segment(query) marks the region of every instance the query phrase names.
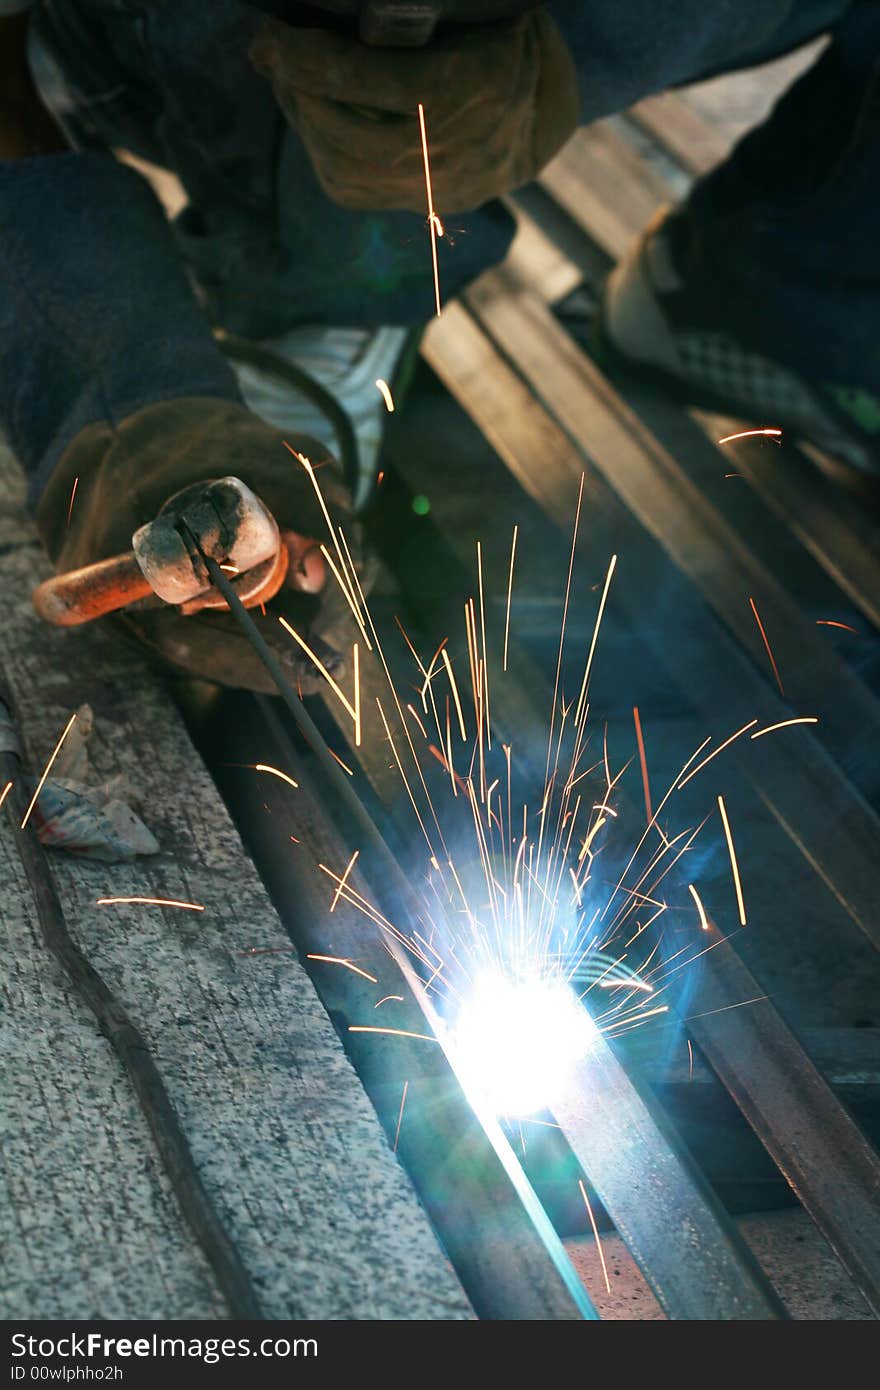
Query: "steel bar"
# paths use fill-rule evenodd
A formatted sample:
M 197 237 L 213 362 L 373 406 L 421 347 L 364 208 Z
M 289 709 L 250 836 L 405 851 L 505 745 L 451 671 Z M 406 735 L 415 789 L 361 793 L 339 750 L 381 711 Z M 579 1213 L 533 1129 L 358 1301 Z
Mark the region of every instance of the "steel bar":
M 762 1320 L 787 1318 L 785 1309 L 754 1257 L 691 1162 L 673 1141 L 658 1145 L 656 1109 L 643 1099 L 607 1043 L 598 1035 L 588 1055 L 577 1064 L 563 1100 L 553 1104 L 554 1116 L 663 1309 L 671 1318 L 694 1320 Z
M 875 1313 L 880 1317 L 880 1158 L 768 999 L 760 999 L 761 988 L 727 941 L 706 953 L 689 982 L 685 1025 L 775 1163 L 855 1281 Z M 736 1008 L 736 1001 L 755 1001 Z
M 558 1106 L 555 1117 L 618 1228 L 670 1317 L 706 1319 L 740 1317 L 774 1319 L 786 1314 L 739 1236 L 660 1118 L 657 1107 L 642 1099 L 605 1041 L 598 1037 L 595 1051 L 573 1082 L 565 1110 Z M 256 697 L 286 766 L 294 767 L 302 788 L 309 774 L 264 697 Z M 335 950 L 364 953 L 363 929 L 355 923 L 352 936 L 334 933 Z M 326 946 L 319 899 L 300 928 Z M 309 836 L 314 836 L 318 795 L 311 793 Z M 430 1145 L 421 1145 L 421 1159 L 430 1158 Z M 414 1061 L 407 1056 L 407 1074 L 412 1077 Z M 336 980 L 334 987 L 352 989 L 348 982 Z M 305 881 L 297 881 L 296 892 L 302 893 Z M 645 1204 L 645 1192 L 653 1194 L 653 1202 Z

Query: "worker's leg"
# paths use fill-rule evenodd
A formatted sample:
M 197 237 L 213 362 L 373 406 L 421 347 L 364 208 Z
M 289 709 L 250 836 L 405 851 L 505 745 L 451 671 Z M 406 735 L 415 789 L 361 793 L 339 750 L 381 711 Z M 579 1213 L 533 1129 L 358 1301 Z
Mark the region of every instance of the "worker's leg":
M 651 94 L 725 72 L 751 67 L 793 50 L 836 26 L 854 6 L 853 0 L 737 0 L 733 3 L 706 4 L 704 0 L 679 0 L 674 4 L 657 4 L 652 0 L 595 0 L 587 5 L 580 0 L 550 0 L 548 6 L 574 55 L 580 82 L 581 120 L 585 124 L 620 111 Z
M 880 397 L 880 352 L 877 340 L 880 300 L 880 5 L 856 4 L 836 28 L 831 44 L 809 71 L 784 95 L 766 122 L 744 138 L 726 162 L 696 186 L 677 219 L 676 254 L 680 270 L 706 323 L 722 313 L 729 329 L 744 342 L 774 352 L 812 377 L 855 385 L 860 372 L 867 371 Z
M 605 298 L 604 330 L 613 348 L 655 370 L 691 400 L 726 409 L 756 423 L 781 425 L 864 468 L 880 468 L 880 351 L 877 344 L 880 285 L 880 6 L 857 2 L 835 26 L 831 43 L 812 68 L 785 94 L 765 124 L 746 136 L 723 165 L 698 182 L 683 207 L 649 230 L 637 251 L 611 276 Z

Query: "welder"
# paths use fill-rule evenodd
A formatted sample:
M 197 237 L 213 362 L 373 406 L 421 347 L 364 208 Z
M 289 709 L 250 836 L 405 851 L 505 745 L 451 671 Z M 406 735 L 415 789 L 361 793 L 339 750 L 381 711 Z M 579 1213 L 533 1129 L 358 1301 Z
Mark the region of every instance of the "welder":
M 425 179 L 416 109 L 427 112 L 434 202 L 450 233 L 438 239 L 445 299 L 504 256 L 515 226 L 500 198 L 533 178 L 575 129 L 665 88 L 769 60 L 824 33 L 826 46 L 764 121 L 674 209 L 660 213 L 606 285 L 600 328 L 608 349 L 690 399 L 762 425 L 772 422 L 864 469 L 880 467 L 880 8 L 875 0 L 687 0 L 660 6 L 644 0 L 328 0 L 306 5 L 216 0 L 0 0 L 0 424 L 25 470 L 41 536 L 63 571 L 127 550 L 133 533 L 182 488 L 207 478 L 241 477 L 275 515 L 291 556 L 287 581 L 260 620 L 274 644 L 279 610 L 322 630 L 324 562 L 310 540 L 326 529 L 311 479 L 282 446 L 282 439 L 317 464 L 325 498 L 336 516 L 363 509 L 374 487 L 385 406 L 375 381 L 401 382 L 434 301 L 425 238 Z M 192 618 L 149 608 L 132 619 L 140 636 L 170 664 L 228 684 L 269 688 L 268 677 L 225 613 L 207 610 Z M 176 174 L 187 200 L 173 221 L 121 151 Z M 224 335 L 269 351 L 290 368 L 285 377 L 253 360 L 233 367 L 222 349 Z M 346 436 L 347 477 L 331 462 Z M 298 658 L 288 642 L 278 645 L 288 666 Z

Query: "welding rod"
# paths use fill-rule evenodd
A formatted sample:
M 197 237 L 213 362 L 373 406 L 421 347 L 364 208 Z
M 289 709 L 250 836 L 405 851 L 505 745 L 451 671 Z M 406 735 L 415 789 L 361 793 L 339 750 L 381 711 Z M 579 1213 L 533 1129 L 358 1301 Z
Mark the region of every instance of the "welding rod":
M 335 790 L 355 819 L 358 829 L 403 898 L 409 909 L 416 913 L 420 910 L 409 881 L 355 791 L 335 760 L 324 738 L 302 701 L 292 688 L 279 662 L 218 563 L 200 550 L 211 579 L 223 595 L 234 617 L 275 682 L 278 691 Z M 196 546 L 197 539 L 189 532 Z

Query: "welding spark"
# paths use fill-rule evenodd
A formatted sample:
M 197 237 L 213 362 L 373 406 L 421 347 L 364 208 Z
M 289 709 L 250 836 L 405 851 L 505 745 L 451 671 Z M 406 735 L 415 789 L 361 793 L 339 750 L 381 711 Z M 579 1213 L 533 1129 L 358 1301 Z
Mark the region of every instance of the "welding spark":
M 436 316 L 440 318 L 441 308 L 437 251 L 437 234 L 442 235 L 443 230 L 434 210 L 427 137 L 423 104 L 418 103 L 418 112 L 425 178 L 428 216 L 431 244 Z
M 641 722 L 638 707 L 633 707 L 633 716 L 642 777 L 646 816 L 646 820 L 649 825 L 652 821 L 651 799 L 644 743 Z
M 403 1090 L 393 1146 L 393 1152 L 397 1152 L 398 1145 L 402 1121 L 408 1088 L 408 1080 L 404 1082 Z
M 751 735 L 751 739 L 753 740 L 780 729 L 796 725 L 811 724 L 816 724 L 819 722 L 818 717 L 798 717 L 782 721 L 757 731 Z
M 617 560 L 617 554 L 612 556 L 606 576 L 583 679 L 575 717 L 575 724 L 579 723 L 583 709 L 583 705 L 589 685 L 589 680 L 599 632 L 610 587 Z
M 518 528 L 515 524 L 513 528 L 508 582 L 505 628 L 502 671 L 507 672 L 510 617 L 514 567 Z
M 73 483 L 70 496 L 66 522 L 66 526 L 69 527 L 78 486 L 79 476 L 76 476 Z
M 756 606 L 754 599 L 750 597 L 749 602 L 758 627 L 774 673 L 781 695 L 785 694 L 778 668 L 765 630 Z
M 701 926 L 704 931 L 710 931 L 710 925 L 703 904 L 697 890 L 693 884 L 689 884 L 688 889 L 692 896 L 696 904 L 698 910 Z
M 334 911 L 339 899 L 345 888 L 350 874 L 359 855 L 359 850 L 356 850 L 352 855 L 344 872 L 338 883 L 337 887 L 330 905 L 330 913 Z
M 156 897 L 136 896 L 103 897 L 96 900 L 96 905 L 113 905 L 122 904 L 151 905 L 178 908 L 201 912 L 206 910 L 204 905 L 190 902 Z
M 751 729 L 757 723 L 757 719 L 753 719 L 731 735 L 721 744 L 709 754 L 678 783 L 678 790 L 680 790 L 700 771 L 714 758 L 718 755 L 741 735 Z
M 717 799 L 727 843 L 739 912 L 739 918 L 741 926 L 745 927 L 747 923 L 738 865 L 731 832 L 723 798 L 720 794 Z
M 349 1025 L 348 1032 L 384 1034 L 419 1040 L 435 1043 L 439 1040 L 434 1036 L 410 1031 L 376 1026 Z
M 606 1290 L 610 1294 L 611 1288 L 603 1249 L 591 1205 L 582 1179 L 578 1179 L 578 1183 L 583 1200 L 585 1204 L 601 1264 Z
M 35 790 L 20 825 L 22 830 L 26 827 L 44 784 L 65 740 L 69 733 L 77 717 L 76 711 L 71 716 L 52 753 Z
M 0 807 L 1 809 L 13 786 L 13 783 L 10 779 L 0 793 Z
M 441 653 L 447 672 L 453 697 L 461 738 L 464 743 L 467 739 L 466 729 L 456 680 L 446 647 L 444 646 Z
M 477 546 L 473 591 L 463 604 L 467 664 L 451 659 L 454 643 L 446 635 L 426 663 L 398 620 L 398 626 L 417 669 L 420 711 L 397 691 L 344 534 L 324 512 L 330 534 L 322 550 L 364 638 L 368 632 L 389 686 L 391 703 L 371 693 L 382 720 L 382 757 L 398 776 L 427 852 L 422 872 L 413 864 L 414 910 L 399 925 L 351 882 L 356 856 L 338 870 L 319 866 L 334 882 L 331 909 L 343 901 L 377 930 L 383 947 L 412 971 L 411 984 L 425 1004 L 430 1032 L 352 1024 L 349 1030 L 440 1043 L 474 1104 L 507 1122 L 551 1108 L 602 1035 L 614 1039 L 666 1016 L 670 1006 L 661 999 L 671 978 L 723 940 L 715 932 L 702 950 L 711 925 L 695 885 L 687 885 L 698 914 L 684 913 L 685 941 L 660 954 L 669 907 L 660 884 L 692 846 L 705 821 L 674 834 L 658 823 L 671 794 L 759 722 L 753 718 L 708 752 L 709 737 L 691 754 L 657 804 L 653 806 L 640 713 L 633 707 L 647 822 L 622 874 L 609 877 L 596 869 L 613 847 L 607 839 L 621 832 L 614 792 L 630 764 L 612 768 L 606 731 L 601 748 L 588 753 L 591 673 L 618 556 L 608 563 L 585 663 L 570 692 L 564 686 L 563 654 L 584 483 L 580 482 L 550 716 L 543 787 L 518 800 L 517 784 L 530 785 L 533 764 L 527 756 L 521 770 L 492 726 L 488 672 L 493 661 L 492 689 L 508 667 L 513 582 L 519 533 L 514 526 L 509 559 L 503 645 L 490 649 L 482 545 Z M 718 797 L 742 923 L 746 921 L 739 871 L 723 799 Z M 360 709 L 359 682 L 352 703 L 332 678 L 327 683 L 354 720 Z M 306 470 L 321 499 L 310 461 L 290 450 Z M 333 956 L 326 960 L 352 970 L 351 959 Z M 446 775 L 432 777 L 428 770 L 436 758 Z M 470 729 L 463 716 L 466 701 L 475 714 Z M 373 1007 L 404 998 L 385 994 Z
M 342 966 L 372 983 L 377 985 L 378 981 L 376 977 L 359 967 L 349 959 L 327 955 L 309 953 L 306 958 L 325 963 L 337 964 Z
M 766 995 L 757 996 L 695 1015 L 691 1015 L 686 1017 L 683 1022 L 693 1021 L 698 1019 L 707 1017 L 766 1000 L 770 996 Z
M 255 770 L 262 773 L 270 774 L 283 781 L 295 789 L 298 789 L 299 785 L 290 775 L 271 765 L 260 763 L 253 765 Z
M 744 438 L 756 436 L 764 436 L 777 437 L 775 442 L 781 442 L 782 430 L 778 428 L 764 428 L 760 429 L 753 429 L 739 432 L 723 437 L 716 442 L 721 446 L 732 441 Z
M 314 664 L 349 714 L 356 728 L 359 722 L 359 715 L 356 705 L 350 702 L 336 681 L 312 649 L 283 616 L 279 616 L 279 622 L 302 649 Z
M 473 984 L 452 1026 L 451 1041 L 464 1087 L 477 1099 L 500 1116 L 523 1116 L 552 1107 L 553 1097 L 562 1093 L 575 1066 L 590 1050 L 598 1033 L 594 1023 L 573 992 L 561 980 L 538 976 L 517 978 L 502 973 L 486 971 Z
M 856 635 L 861 635 L 857 629 L 848 624 L 839 621 L 831 620 L 816 620 L 816 625 L 826 625 L 847 631 Z
M 382 396 L 388 413 L 393 413 L 395 409 L 393 398 L 388 383 L 383 379 L 380 378 L 375 380 L 375 384 Z
M 426 741 L 428 738 L 428 733 L 421 719 L 411 703 L 407 703 L 406 708 L 416 723 Z

